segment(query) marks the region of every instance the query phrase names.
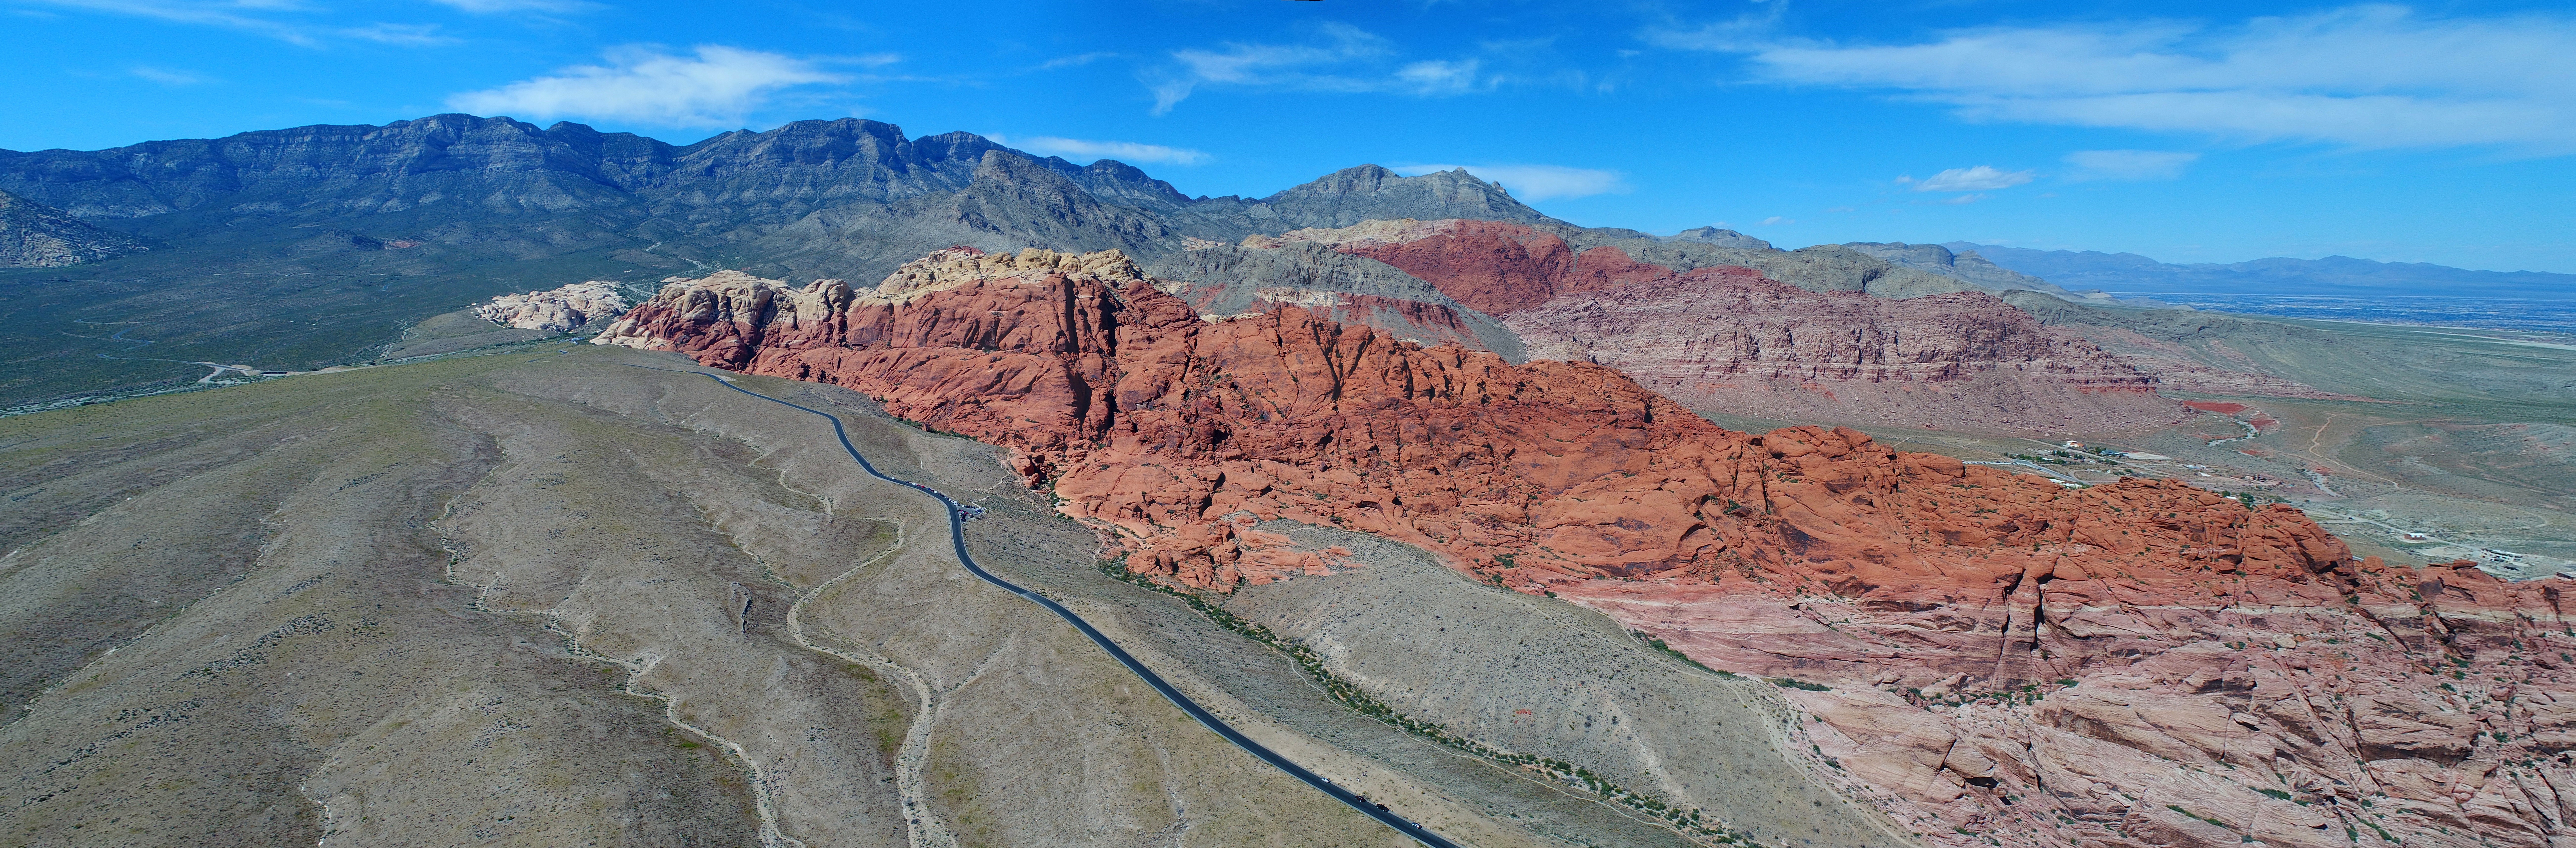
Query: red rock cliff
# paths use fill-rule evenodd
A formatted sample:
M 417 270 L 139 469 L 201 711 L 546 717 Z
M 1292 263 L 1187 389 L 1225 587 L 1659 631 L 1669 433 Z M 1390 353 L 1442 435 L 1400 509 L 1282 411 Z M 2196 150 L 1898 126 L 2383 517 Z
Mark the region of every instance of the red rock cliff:
M 893 413 L 1014 448 L 1023 475 L 1050 480 L 1073 514 L 1117 524 L 1137 539 L 1138 564 L 1206 587 L 1261 577 L 1181 528 L 1223 525 L 1235 513 L 1333 523 L 1413 542 L 1514 587 L 1591 577 L 1684 577 L 1709 583 L 1750 568 L 1842 591 L 1919 571 L 1943 557 L 2072 540 L 2103 507 L 2099 497 L 1930 455 L 1893 452 L 1852 431 L 1802 428 L 1755 436 L 1722 430 L 1605 366 L 1544 361 L 1515 367 L 1490 354 L 1405 343 L 1291 307 L 1218 323 L 1202 321 L 1112 253 L 1068 256 L 1037 251 L 998 257 L 954 249 L 911 265 L 865 296 L 834 280 L 800 289 L 730 276 L 669 287 L 601 339 L 682 350 L 711 365 L 847 385 L 884 399 Z M 2298 518 L 2282 528 L 2237 514 L 2194 512 L 2154 530 L 2158 543 L 2212 545 L 2285 568 L 2321 570 L 2343 555 L 2341 545 Z M 2159 496 L 2195 501 L 2204 495 L 2179 484 L 2148 484 Z M 2245 533 L 2291 534 L 2277 543 L 2238 545 Z
M 802 288 L 730 274 L 669 286 L 599 341 L 683 351 L 710 365 L 846 385 L 882 399 L 892 413 L 1010 447 L 1021 474 L 1052 485 L 1068 513 L 1116 528 L 1133 570 L 1219 590 L 1323 566 L 1250 523 L 1272 517 L 1336 525 L 1418 544 L 1482 578 L 1591 605 L 1718 668 L 1822 683 L 1786 692 L 1814 716 L 1818 750 L 1931 840 L 1965 845 L 1988 833 L 2013 845 L 2381 844 L 2556 845 L 2576 807 L 2567 755 L 2576 748 L 2576 696 L 2559 675 L 2575 647 L 2554 586 L 2506 585 L 2468 568 L 2406 569 L 2350 560 L 2346 547 L 2293 509 L 2253 509 L 2176 482 L 2135 480 L 2079 491 L 1934 455 L 1893 451 L 1850 429 L 1790 428 L 1757 436 L 1724 431 L 1602 365 L 1542 361 L 1515 367 L 1490 354 L 1404 343 L 1288 305 L 1251 317 L 1205 322 L 1114 253 L 991 255 L 951 249 L 910 265 L 871 291 L 823 280 Z

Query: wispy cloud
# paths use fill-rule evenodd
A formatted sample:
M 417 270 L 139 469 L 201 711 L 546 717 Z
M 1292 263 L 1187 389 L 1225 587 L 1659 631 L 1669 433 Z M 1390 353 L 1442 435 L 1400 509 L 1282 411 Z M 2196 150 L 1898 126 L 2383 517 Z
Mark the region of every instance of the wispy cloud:
M 1900 184 L 1911 184 L 1914 191 L 1926 192 L 1981 191 L 2003 189 L 2028 183 L 2035 177 L 2034 172 L 2028 170 L 2006 172 L 1988 165 L 1979 165 L 1967 168 L 1955 168 L 1942 171 L 1929 178 L 1917 180 L 1909 176 L 1900 176 L 1895 181 Z
M 702 127 L 735 123 L 782 90 L 798 86 L 846 82 L 847 76 L 822 70 L 815 61 L 778 54 L 723 46 L 700 46 L 688 57 L 637 46 L 610 51 L 606 64 L 571 66 L 546 75 L 487 90 L 460 93 L 447 99 L 449 107 L 480 114 L 507 114 L 527 119 L 570 117 L 622 120 L 661 126 Z
M 1388 40 L 1343 23 L 1321 25 L 1318 39 L 1298 44 L 1227 42 L 1213 49 L 1192 48 L 1172 52 L 1173 65 L 1148 71 L 1144 80 L 1155 96 L 1154 114 L 1164 114 L 1204 86 L 1356 92 L 1390 92 L 1426 96 L 1457 94 L 1482 88 L 1478 59 L 1403 61 Z
M 1731 19 L 1691 24 L 1670 20 L 1648 27 L 1639 37 L 1647 43 L 1667 48 L 1730 52 L 1760 49 L 1776 39 L 1775 31 L 1786 9 L 1786 0 L 1755 1 L 1750 9 Z
M 314 20 L 329 11 L 294 0 L 21 0 L 55 7 L 142 18 L 170 23 L 203 26 L 245 32 L 305 47 L 321 47 L 332 42 L 365 41 L 403 46 L 436 46 L 456 43 L 460 40 L 441 34 L 435 25 L 421 24 L 375 23 L 359 26 L 328 25 Z
M 1213 157 L 1206 152 L 1188 148 L 1112 140 L 1089 140 L 1047 136 L 1022 137 L 986 134 L 988 138 L 998 143 L 1039 154 L 1063 156 L 1071 159 L 1088 158 L 1111 158 L 1131 164 L 1150 163 L 1192 166 L 1210 161 Z
M 129 70 L 129 74 L 135 77 L 163 85 L 174 87 L 192 86 L 209 81 L 207 77 L 189 71 L 165 69 L 148 66 L 135 66 Z
M 258 0 L 29 0 L 35 3 L 56 7 L 130 16 L 175 23 L 208 26 L 247 32 L 304 46 L 317 46 L 322 40 L 307 27 L 260 17 L 255 13 L 301 10 L 295 3 Z
M 1796 224 L 1796 220 L 1778 216 L 1770 216 L 1756 223 L 1755 226 L 1778 226 Z
M 438 4 L 451 7 L 470 14 L 497 15 L 528 13 L 551 14 L 566 14 L 591 11 L 604 8 L 601 4 L 582 0 L 431 0 Z
M 2168 180 L 2179 178 L 2187 167 L 2199 158 L 2199 154 L 2186 152 L 2139 150 L 2087 150 L 2067 154 L 2063 160 L 2075 169 L 2061 179 L 2070 181 L 2105 180 L 2127 181 Z
M 1115 57 L 1120 54 L 1110 51 L 1094 51 L 1051 59 L 1039 65 L 1039 70 L 1050 70 L 1067 67 L 1079 67 L 1103 59 Z
M 1632 189 L 1617 171 L 1549 165 L 1481 165 L 1417 164 L 1392 166 L 1391 170 L 1409 176 L 1463 168 L 1472 175 L 1500 185 L 1520 200 L 1529 201 L 1624 193 Z
M 336 31 L 341 35 L 351 38 L 403 46 L 437 46 L 457 43 L 459 39 L 441 35 L 435 25 L 415 25 L 379 23 L 363 27 L 346 28 Z
M 2167 21 L 1969 29 L 1950 32 L 1927 44 L 1847 45 L 1784 42 L 1695 44 L 1668 39 L 1666 45 L 1745 52 L 1765 79 L 1788 84 L 1842 86 L 1953 106 L 1966 119 L 2200 133 L 2249 141 L 2311 141 L 2366 148 L 2501 145 L 2547 154 L 2576 153 L 2576 18 L 2562 13 L 2446 18 L 2423 16 L 2401 6 L 2365 5 L 2307 15 L 2257 18 L 2225 27 Z

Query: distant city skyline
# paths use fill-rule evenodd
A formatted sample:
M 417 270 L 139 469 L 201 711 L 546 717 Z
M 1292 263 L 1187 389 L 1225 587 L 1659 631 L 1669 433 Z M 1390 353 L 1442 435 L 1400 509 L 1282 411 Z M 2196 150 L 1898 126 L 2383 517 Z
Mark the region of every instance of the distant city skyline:
M 863 12 L 758 0 L 724 7 L 578 0 L 439 0 L 367 7 L 226 0 L 0 0 L 21 39 L 20 82 L 1 93 L 0 149 L 93 148 L 322 123 L 375 124 L 451 111 L 579 123 L 686 144 L 728 130 L 853 115 L 898 124 L 913 136 L 965 129 L 1038 154 L 1133 163 L 1190 194 L 1261 196 L 1364 161 L 1410 174 L 1463 166 L 1557 218 L 1664 234 L 1714 224 L 1790 247 L 1851 241 L 1947 242 L 2135 253 L 2174 263 L 2344 256 L 2485 270 L 2576 272 L 2576 16 L 2554 4 L 2097 4 L 2072 14 L 2059 4 L 2014 3 L 1424 4 L 1293 3 L 979 4 L 972 15 L 920 3 Z

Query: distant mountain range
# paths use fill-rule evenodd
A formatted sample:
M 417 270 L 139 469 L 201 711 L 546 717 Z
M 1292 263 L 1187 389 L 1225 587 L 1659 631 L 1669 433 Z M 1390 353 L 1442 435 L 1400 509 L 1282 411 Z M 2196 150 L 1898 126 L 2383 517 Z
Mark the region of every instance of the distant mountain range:
M 1899 296 L 1957 291 L 1971 284 L 1832 244 L 1785 252 L 1736 232 L 1708 229 L 1661 239 L 1637 231 L 1582 228 L 1547 216 L 1461 169 L 1406 178 L 1376 165 L 1356 165 L 1264 197 L 1189 197 L 1131 165 L 1033 156 L 967 132 L 910 137 L 894 124 L 854 119 L 794 122 L 766 132 L 734 131 L 683 146 L 566 122 L 543 127 L 506 118 L 448 114 L 378 126 L 312 126 L 91 150 L 0 151 L 1 235 L 27 234 L 0 272 L 0 346 L 14 355 L 0 370 L 0 407 L 105 391 L 130 391 L 198 379 L 202 360 L 294 371 L 371 358 L 420 322 L 496 295 L 603 279 L 647 295 L 666 276 L 729 268 L 774 278 L 840 278 L 871 286 L 902 263 L 955 244 L 990 251 L 1115 249 L 1180 280 L 1220 267 L 1243 292 L 1209 295 L 1218 309 L 1274 284 L 1332 284 L 1364 293 L 1425 285 L 1374 260 L 1302 251 L 1259 257 L 1209 249 L 1301 229 L 1346 227 L 1369 221 L 1466 219 L 1528 225 L 1580 250 L 1609 244 L 1670 269 L 1745 265 L 1802 288 Z
M 1271 288 L 1337 291 L 1364 305 L 1390 297 L 1455 313 L 1438 321 L 1398 309 L 1349 307 L 1405 337 L 1466 340 L 1517 357 L 1493 316 L 1443 298 L 1423 279 L 1370 257 L 1308 247 L 1245 248 L 1247 239 L 1378 222 L 1468 220 L 1518 226 L 1500 248 L 1567 262 L 1598 248 L 1667 272 L 1743 266 L 1802 289 L 1900 298 L 1964 291 L 2030 291 L 2102 303 L 2071 290 L 2158 291 L 2189 285 L 2319 285 L 2299 270 L 2339 262 L 2392 288 L 2567 289 L 2576 276 L 2476 272 L 2342 260 L 2271 260 L 2234 266 L 2173 266 L 2130 255 L 2052 253 L 1962 244 L 1853 243 L 1786 251 L 1735 231 L 1707 227 L 1661 237 L 1631 230 L 1581 227 L 1549 217 L 1461 169 L 1405 178 L 1377 165 L 1356 165 L 1263 197 L 1192 197 L 1126 163 L 1033 156 L 966 132 L 909 137 L 896 125 L 856 119 L 794 122 L 766 132 L 734 131 L 684 146 L 581 126 L 448 114 L 378 126 L 314 126 L 93 150 L 0 151 L 0 345 L 14 354 L 0 369 L 0 406 L 178 385 L 205 375 L 196 362 L 249 363 L 276 371 L 375 359 L 419 323 L 493 296 L 601 279 L 644 297 L 664 278 L 729 268 L 778 279 L 840 278 L 870 286 L 902 263 L 955 244 L 994 252 L 1123 250 L 1156 277 L 1193 285 L 1195 307 L 1217 315 L 1259 308 Z
M 1950 241 L 1941 246 L 1960 253 L 1972 251 L 2004 269 L 2042 278 L 2070 290 L 2099 289 L 2123 295 L 2194 294 L 2314 296 L 2436 295 L 2576 301 L 2576 274 L 2478 271 L 2421 263 L 2391 263 L 2337 256 L 2314 260 L 2269 258 L 2229 264 L 2169 264 L 2136 254 L 2057 250 L 2046 251 Z

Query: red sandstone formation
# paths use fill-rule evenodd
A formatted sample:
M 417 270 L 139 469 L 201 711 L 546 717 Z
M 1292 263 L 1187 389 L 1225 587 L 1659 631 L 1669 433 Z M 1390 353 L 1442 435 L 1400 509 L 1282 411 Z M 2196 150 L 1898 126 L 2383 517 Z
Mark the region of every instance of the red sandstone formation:
M 1772 281 L 1750 268 L 1712 267 L 1682 273 L 1636 261 L 1613 246 L 1575 252 L 1561 239 L 1518 223 L 1465 221 L 1376 221 L 1342 229 L 1294 231 L 1280 238 L 1328 243 L 1343 252 L 1375 258 L 1432 283 L 1462 304 L 1503 317 L 1532 358 L 1589 361 L 1610 366 L 1696 410 L 1760 418 L 2041 435 L 2139 430 L 2170 426 L 2186 416 L 2156 395 L 2157 381 L 2077 336 L 2042 326 L 2034 317 L 1990 294 L 1967 292 L 1894 300 L 1857 293 L 1819 293 Z
M 1598 247 L 1578 253 L 1558 237 L 1519 223 L 1463 220 L 1423 221 L 1371 221 L 1348 228 L 1297 230 L 1280 236 L 1283 241 L 1314 241 L 1330 244 L 1342 252 L 1377 259 L 1433 284 L 1467 307 L 1498 316 L 1543 303 L 1560 292 L 1589 291 L 1666 276 L 1672 269 L 1635 261 L 1617 247 Z
M 2255 510 L 2173 481 L 2134 480 L 2080 491 L 1935 455 L 1893 451 L 1850 429 L 1789 428 L 1757 436 L 1722 430 L 1600 364 L 1542 361 L 1515 367 L 1490 354 L 1411 344 L 1285 305 L 1252 317 L 1205 322 L 1114 253 L 995 256 L 954 248 L 907 266 L 871 292 L 824 280 L 800 289 L 734 274 L 670 286 L 601 337 L 602 342 L 681 350 L 710 365 L 850 386 L 883 400 L 889 412 L 1009 447 L 1022 475 L 1051 484 L 1067 513 L 1115 530 L 1132 570 L 1219 591 L 1325 567 L 1249 523 L 1274 517 L 1341 526 L 1416 544 L 1481 577 L 1529 592 L 1543 586 L 1664 638 L 1712 667 L 1821 682 L 1831 690 L 1788 692 L 1814 716 L 1818 749 L 1931 841 L 1967 845 L 1988 832 L 2015 845 L 2381 844 L 2546 845 L 2570 836 L 2576 789 L 2576 693 L 2557 675 L 2576 645 L 2553 586 L 2507 586 L 2469 568 L 2409 570 L 2362 561 L 2294 509 Z
M 2149 429 L 2171 425 L 2186 417 L 2181 408 L 2155 395 L 2156 382 L 2089 343 L 2043 326 L 2030 315 L 1985 292 L 1961 292 L 1895 300 L 1858 293 L 1816 293 L 1769 280 L 1748 269 L 1704 269 L 1627 284 L 1563 294 L 1507 318 L 1533 358 L 1580 359 L 1618 367 L 1633 378 L 1697 409 L 1787 420 L 1828 420 L 1880 425 L 2043 435 Z
M 1972 568 L 1850 592 L 1797 596 L 1754 583 L 1684 586 L 1595 581 L 1554 590 L 1661 638 L 1714 667 L 1825 684 L 1832 690 L 1785 692 L 1823 722 L 1811 728 L 1821 749 L 1862 782 L 1889 790 L 1891 810 L 1931 834 L 1966 828 L 2013 844 L 2151 846 L 2304 845 L 2565 845 L 2576 810 L 2576 691 L 2568 673 L 2576 643 L 2558 586 L 2505 583 L 2464 562 L 2416 569 L 2344 560 L 2321 572 L 2286 566 L 2259 553 L 2265 545 L 2311 544 L 2292 512 L 2277 506 L 2247 518 L 2238 562 L 2204 560 L 2205 547 L 2097 531 L 2071 543 L 1995 547 Z M 2154 487 L 2126 484 L 2097 492 L 2135 524 L 2195 520 L 2194 503 Z M 2197 511 L 2243 512 L 2206 499 Z
M 1214 286 L 1180 295 L 1204 318 L 1212 320 L 1253 316 L 1280 305 L 1305 308 L 1339 324 L 1371 326 L 1431 346 L 1450 344 L 1481 350 L 1481 346 L 1472 329 L 1455 309 L 1437 304 L 1379 295 L 1284 287 L 1256 287 L 1254 299 L 1260 310 L 1232 316 L 1210 313 L 1210 302 L 1222 295 Z

